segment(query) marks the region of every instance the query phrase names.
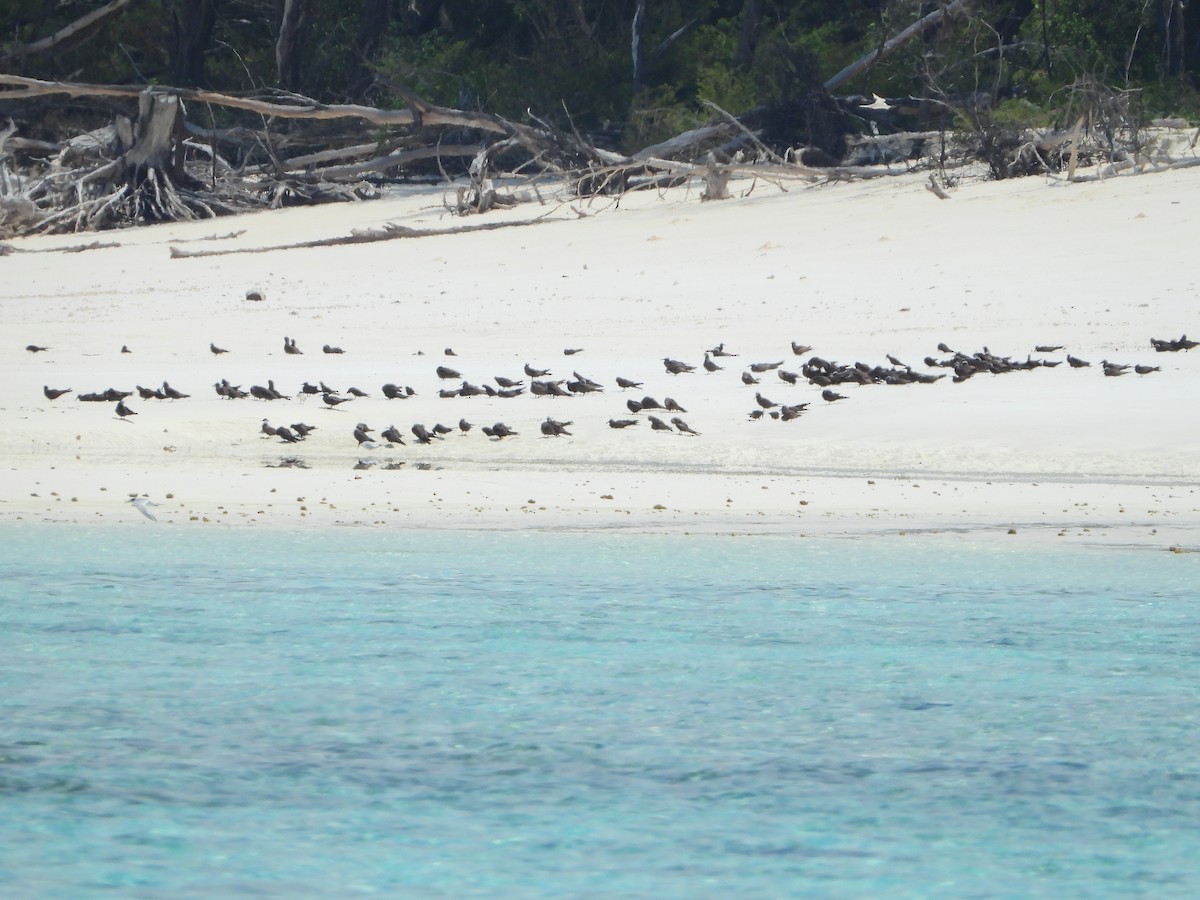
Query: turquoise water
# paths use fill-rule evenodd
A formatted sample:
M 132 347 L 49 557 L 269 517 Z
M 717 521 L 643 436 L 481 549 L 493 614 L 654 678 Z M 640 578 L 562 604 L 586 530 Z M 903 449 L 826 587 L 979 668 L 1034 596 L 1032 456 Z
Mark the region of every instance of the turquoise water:
M 458 534 L 347 530 L 300 533 L 151 526 L 139 528 L 0 528 L 0 895 L 19 898 L 288 896 L 535 897 L 1191 897 L 1200 895 L 1200 718 L 1200 557 L 1146 551 L 1044 550 L 897 538 L 860 541 L 523 533 Z

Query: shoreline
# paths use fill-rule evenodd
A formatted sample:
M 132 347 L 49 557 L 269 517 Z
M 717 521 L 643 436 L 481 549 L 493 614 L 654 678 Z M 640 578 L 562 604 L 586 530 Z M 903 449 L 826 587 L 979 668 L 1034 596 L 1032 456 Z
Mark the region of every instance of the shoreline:
M 19 251 L 114 241 L 121 246 L 72 254 L 19 252 L 4 258 L 12 277 L 0 291 L 9 342 L 0 351 L 5 431 L 0 436 L 0 522 L 141 522 L 128 496 L 150 495 L 162 524 L 231 524 L 250 527 L 366 526 L 504 530 L 510 528 L 834 535 L 960 533 L 1031 539 L 1096 539 L 1192 548 L 1200 541 L 1200 417 L 1188 414 L 1200 392 L 1200 352 L 1155 353 L 1149 338 L 1200 337 L 1200 304 L 1189 260 L 1167 239 L 1196 226 L 1183 197 L 1196 175 L 1182 171 L 1075 185 L 1028 179 L 963 186 L 946 202 L 931 197 L 917 173 L 880 181 L 780 190 L 740 183 L 734 200 L 703 204 L 687 189 L 633 197 L 582 219 L 565 203 L 541 226 L 324 248 L 171 260 L 167 248 L 183 242 L 247 250 L 391 223 L 446 228 L 440 190 L 402 190 L 395 199 L 259 214 L 113 233 L 17 239 Z M 837 386 L 845 401 L 828 402 L 803 378 L 791 385 L 767 368 L 751 386 L 738 378 L 754 362 L 797 373 L 810 356 L 792 354 L 797 340 L 825 359 L 884 366 L 887 353 L 931 376 L 950 373 L 921 363 L 946 342 L 956 351 L 1059 363 L 1071 352 L 1094 365 L 979 375 L 963 383 Z M 532 363 L 558 379 L 593 378 L 604 391 L 566 397 L 438 397 L 459 382 L 436 377 L 435 366 L 451 366 L 473 385 L 503 374 L 530 383 L 521 366 Z M 168 381 L 190 397 L 176 401 L 128 399 L 137 416 L 118 420 L 110 403 L 79 403 L 78 393 Z M 655 431 L 627 400 L 674 397 L 697 435 Z M 244 386 L 275 381 L 291 401 L 227 400 L 211 389 L 222 377 Z M 295 394 L 302 380 L 370 394 L 334 410 Z M 350 433 L 361 420 L 377 434 L 394 423 L 408 445 L 362 452 Z M 264 415 L 274 424 L 314 423 L 318 430 L 302 444 L 282 444 L 259 433 Z M 447 423 L 455 432 L 425 448 L 408 437 L 411 423 Z M 1104 378 L 1100 360 L 1162 367 L 1152 374 Z M 772 404 L 809 404 L 794 422 L 765 417 L 756 393 Z M 502 420 L 521 436 L 488 441 L 478 428 Z M 383 381 L 415 387 L 408 400 L 386 400 L 378 391 Z M 543 437 L 537 431 L 547 417 L 570 423 L 568 437 Z M 707 373 L 699 363 L 716 344 L 735 354 Z M 669 375 L 662 358 L 688 361 L 695 372 Z M 73 390 L 58 401 L 43 398 L 42 385 Z M 532 205 L 504 213 L 518 219 L 548 212 Z M 304 353 L 283 354 L 282 336 L 294 336 Z M 627 416 L 640 424 L 617 431 L 606 421 Z M 617 375 L 642 383 L 636 391 L 616 388 Z M 309 468 L 267 468 L 298 456 Z M 475 425 L 466 435 L 453 428 L 461 417 Z M 345 347 L 345 354 L 322 354 L 323 343 Z

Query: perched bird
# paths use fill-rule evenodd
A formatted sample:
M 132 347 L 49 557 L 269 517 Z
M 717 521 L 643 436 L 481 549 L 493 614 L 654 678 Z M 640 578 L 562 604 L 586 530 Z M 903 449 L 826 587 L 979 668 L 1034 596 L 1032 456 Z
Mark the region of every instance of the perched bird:
M 120 352 L 123 354 L 129 354 L 132 352 L 127 345 L 122 345 Z
M 127 418 L 128 416 L 137 415 L 137 413 L 125 405 L 124 400 L 119 400 L 115 409 L 116 414 L 123 419 Z
M 1161 367 L 1138 364 L 1134 366 L 1134 370 L 1137 374 L 1142 375 L 1151 374 L 1149 373 L 1161 371 Z
M 659 409 L 663 408 L 659 401 L 648 395 L 643 397 L 640 403 L 642 409 Z
M 672 427 L 655 416 L 652 415 L 648 417 L 653 430 L 658 430 L 673 431 Z
M 943 342 L 939 342 L 937 345 L 937 348 L 940 352 L 952 354 L 955 352 Z
M 432 430 L 435 435 L 442 436 L 453 432 L 453 429 L 440 423 L 436 423 Z
M 46 351 L 50 349 L 49 347 L 30 344 L 26 346 L 26 350 L 31 353 L 36 353 Z
M 752 372 L 756 373 L 760 373 L 781 367 L 783 360 L 775 363 L 759 363 L 753 364 L 749 367 Z
M 160 505 L 155 503 L 148 498 L 144 497 L 132 497 L 127 502 L 133 505 L 143 515 L 150 520 L 157 522 L 156 517 L 149 511 L 148 507 Z
M 639 424 L 637 419 L 609 419 L 608 424 L 610 428 L 621 429 Z
M 686 363 L 668 358 L 664 358 L 663 363 L 667 372 L 671 374 L 676 374 L 689 373 L 694 371 L 695 367 Z
M 322 399 L 325 404 L 331 408 L 335 408 L 339 405 L 346 402 L 351 402 L 353 398 L 339 397 L 330 393 L 322 393 Z
M 894 366 L 907 369 L 912 367 L 907 366 L 905 363 L 901 362 L 898 358 L 891 354 L 887 354 L 886 357 L 889 362 Z
M 350 394 L 355 397 L 362 398 L 369 397 L 369 394 L 355 387 L 351 386 L 346 389 L 346 393 Z
M 755 397 L 757 404 L 764 409 L 769 409 L 777 407 L 779 404 L 776 403 L 763 396 L 760 392 L 756 392 Z
M 524 366 L 524 373 L 531 378 L 542 378 L 550 375 L 551 371 L 547 369 L 543 370 L 534 368 L 530 364 L 526 363 Z M 500 383 L 498 378 L 497 381 Z
M 777 373 L 779 378 L 786 383 L 794 385 L 798 383 L 799 376 L 798 374 L 785 370 L 780 369 Z
M 708 352 L 706 352 L 704 358 L 703 366 L 706 371 L 711 372 L 721 371 L 724 367 L 720 366 L 714 362 L 712 360 Z
M 675 417 L 671 419 L 671 423 L 675 425 L 680 432 L 686 433 L 698 436 L 700 433 L 695 431 L 683 420 L 679 417 Z
M 54 400 L 63 395 L 72 391 L 72 389 L 52 389 L 45 385 L 44 385 L 43 390 L 45 397 L 50 400 Z
M 577 354 L 583 352 L 583 348 L 564 348 L 563 354 L 569 356 Z
M 742 372 L 741 379 L 744 385 L 750 385 L 759 384 L 761 380 L 754 377 L 748 372 Z
M 792 405 L 785 405 L 780 407 L 780 419 L 783 421 L 790 421 L 799 417 L 802 412 L 809 406 L 809 403 L 803 403 Z
M 804 355 L 811 352 L 813 348 L 807 345 L 802 345 L 792 340 L 791 347 L 794 355 Z
M 725 350 L 725 346 L 723 342 L 717 345 L 708 352 L 714 357 L 730 357 L 737 356 L 737 354 L 731 353 Z
M 411 431 L 417 439 L 418 443 L 425 444 L 430 444 L 434 440 L 435 436 L 428 431 L 423 424 L 418 423 L 411 426 Z
M 408 395 L 402 388 L 392 383 L 387 383 L 382 386 L 381 390 L 386 399 L 406 399 Z
M 635 414 L 643 410 L 643 405 L 637 400 L 630 399 L 626 401 L 626 405 L 630 412 Z
M 276 389 L 273 380 L 269 379 L 267 385 L 267 387 L 272 396 L 272 399 L 291 399 L 291 397 L 283 394 Z
M 213 355 L 218 355 L 223 354 L 229 352 L 228 350 L 219 347 L 213 343 L 210 342 L 210 350 Z
M 518 432 L 511 430 L 508 426 L 501 422 L 497 422 L 489 428 L 485 426 L 482 430 L 489 436 L 501 439 L 505 437 L 514 436 L 518 434 Z
M 439 378 L 449 380 L 457 380 L 462 378 L 461 374 L 457 371 L 451 368 L 444 366 L 438 366 L 436 372 Z
M 169 399 L 173 400 L 180 399 L 185 399 L 191 396 L 189 394 L 185 394 L 170 386 L 167 381 L 164 380 L 161 390 L 164 395 Z
M 540 426 L 540 430 L 543 436 L 571 436 L 570 432 L 566 430 L 566 426 L 571 422 L 559 422 L 551 418 L 547 418 Z
M 524 380 L 515 380 L 502 376 L 495 376 L 494 380 L 500 387 L 509 389 L 519 387 L 524 384 Z
M 353 436 L 359 444 L 371 440 L 369 432 L 374 431 L 365 423 L 359 422 L 352 431 Z
M 302 351 L 297 347 L 295 340 L 285 336 L 284 339 L 284 349 L 285 353 L 293 355 L 301 355 Z
M 277 435 L 283 442 L 290 443 L 298 443 L 302 438 L 298 436 L 285 426 L 280 426 L 275 429 Z
M 293 423 L 291 427 L 302 439 L 307 437 L 310 432 L 317 430 L 317 426 L 311 426 L 301 422 L 302 423 Z
M 389 425 L 389 427 L 380 433 L 380 437 L 392 444 L 406 445 L 401 435 L 394 425 Z
M 157 399 L 165 399 L 165 395 L 160 396 L 160 392 L 156 389 L 151 389 L 144 387 L 139 384 L 134 386 L 140 398 L 144 400 Z
M 1068 354 L 1066 358 L 1069 365 L 1073 368 L 1089 367 L 1091 363 L 1075 357 L 1069 354 Z
M 1132 367 L 1128 364 L 1121 364 L 1111 363 L 1106 360 L 1102 360 L 1101 365 L 1106 371 L 1110 369 L 1122 374 Z
M 277 399 L 272 391 L 267 388 L 260 385 L 252 385 L 249 392 L 252 397 L 263 400 L 273 400 Z
M 1063 345 L 1039 345 L 1035 346 L 1035 352 L 1044 353 L 1055 352 L 1063 349 Z
M 458 425 L 460 432 L 465 435 L 472 429 L 473 425 L 464 418 L 460 418 Z
M 846 399 L 846 397 L 826 388 L 821 394 L 822 398 L 831 403 L 839 400 Z
M 763 409 L 754 409 L 749 414 L 749 419 L 753 421 L 761 420 L 764 414 Z
M 330 344 L 325 344 L 322 348 L 323 353 L 328 354 L 342 354 L 345 352 L 342 348 L 329 345 Z
M 457 355 L 453 349 L 447 346 L 443 351 L 445 356 L 452 357 Z
M 637 382 L 620 376 L 616 377 L 616 382 L 621 389 L 636 388 L 640 388 L 643 386 L 643 382 Z
M 263 418 L 260 430 L 263 435 L 269 437 L 273 437 L 277 435 L 277 430 L 275 427 L 271 426 L 267 418 Z
M 688 412 L 676 401 L 670 397 L 665 397 L 662 406 L 664 410 L 684 413 Z

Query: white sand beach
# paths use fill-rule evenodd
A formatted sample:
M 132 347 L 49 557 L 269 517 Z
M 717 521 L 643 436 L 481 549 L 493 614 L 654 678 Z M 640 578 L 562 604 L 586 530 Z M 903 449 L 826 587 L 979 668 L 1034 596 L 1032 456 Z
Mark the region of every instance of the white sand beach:
M 1186 170 L 1071 184 L 1039 178 L 963 184 L 939 201 L 918 174 L 819 185 L 738 181 L 726 201 L 701 202 L 699 188 L 632 194 L 619 201 L 557 199 L 463 220 L 445 212 L 442 188 L 408 188 L 393 198 L 91 235 L 18 239 L 0 262 L 2 429 L 0 433 L 0 521 L 148 524 L 126 500 L 148 494 L 160 526 L 335 525 L 449 528 L 628 529 L 803 534 L 940 532 L 1195 547 L 1200 543 L 1200 351 L 1155 353 L 1149 339 L 1200 338 L 1200 302 L 1194 256 L 1200 174 Z M 803 377 L 788 385 L 773 368 L 742 384 L 749 364 L 778 362 L 794 373 L 810 358 L 890 367 L 887 353 L 924 374 L 947 376 L 931 384 L 834 386 L 846 399 L 830 403 Z M 170 250 L 253 250 L 391 225 L 446 230 L 501 221 L 532 221 L 529 226 L 350 245 L 173 259 Z M 568 397 L 439 397 L 439 390 L 524 376 L 526 362 L 570 381 L 576 371 L 605 390 Z M 1063 361 L 1068 353 L 1092 363 L 951 379 L 939 342 L 960 353 Z M 165 379 L 188 399 L 125 401 L 137 415 L 120 419 L 112 402 L 80 402 L 80 393 L 159 387 Z M 627 399 L 676 399 L 695 435 L 653 429 Z M 360 421 L 378 433 L 394 423 L 407 445 L 363 451 L 351 433 Z M 213 390 L 221 378 L 245 389 L 272 380 L 287 400 L 225 399 Z M 369 393 L 335 409 L 298 391 L 304 381 Z M 290 445 L 260 433 L 262 419 L 318 426 L 304 442 Z M 811 404 L 793 421 L 750 417 L 757 392 L 774 404 Z M 413 423 L 451 425 L 453 432 L 427 446 L 410 437 Z M 1106 378 L 1101 360 L 1162 370 Z M 703 370 L 704 351 L 720 344 L 737 356 L 719 357 L 720 371 Z M 570 436 L 543 437 L 538 427 L 548 416 L 566 423 Z M 489 440 L 479 428 L 503 421 L 518 436 Z M 412 386 L 408 399 L 385 399 L 383 383 Z M 691 374 L 667 374 L 664 357 L 696 366 Z M 79 252 L 51 252 L 93 241 L 117 245 Z M 439 364 L 458 370 L 462 379 L 438 379 Z M 643 382 L 641 389 L 618 389 L 616 376 Z M 612 418 L 637 418 L 635 427 L 610 429 Z M 49 401 L 42 386 L 74 391 Z M 285 335 L 304 352 L 284 354 Z M 814 348 L 796 356 L 792 341 Z

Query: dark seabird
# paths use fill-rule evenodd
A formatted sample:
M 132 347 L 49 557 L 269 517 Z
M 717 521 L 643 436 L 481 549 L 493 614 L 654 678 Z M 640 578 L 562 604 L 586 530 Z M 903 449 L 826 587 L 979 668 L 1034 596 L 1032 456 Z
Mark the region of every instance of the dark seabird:
M 639 388 L 643 386 L 643 382 L 638 382 L 622 377 L 616 377 L 616 382 L 621 389 L 635 388 Z
M 1091 363 L 1075 357 L 1069 354 L 1068 354 L 1066 358 L 1069 365 L 1073 368 L 1089 367 Z
M 496 396 L 507 399 L 518 396 L 524 392 L 524 388 L 520 387 L 515 387 L 513 388 L 503 390 L 496 392 Z
M 724 367 L 720 366 L 711 360 L 709 353 L 706 352 L 704 358 L 703 366 L 706 371 L 711 372 L 721 371 Z
M 302 423 L 293 423 L 291 427 L 301 438 L 305 438 L 313 431 L 317 430 L 317 426 L 311 426 L 301 422 Z
M 229 352 L 228 350 L 219 347 L 213 343 L 210 342 L 210 350 L 213 355 L 218 355 L 223 354 Z
M 276 430 L 276 434 L 283 442 L 290 443 L 296 443 L 302 439 L 285 426 L 279 426 Z
M 779 404 L 776 403 L 763 396 L 760 392 L 756 392 L 755 397 L 757 403 L 764 409 L 769 409 L 777 407 Z
M 542 378 L 550 375 L 551 371 L 547 369 L 543 370 L 534 368 L 530 364 L 526 363 L 523 370 L 524 370 L 525 374 L 531 378 Z
M 741 379 L 744 385 L 750 385 L 759 384 L 761 380 L 754 377 L 748 372 L 742 372 Z
M 387 383 L 382 386 L 381 390 L 386 399 L 406 399 L 407 396 L 402 388 L 392 383 Z
M 464 435 L 470 431 L 473 425 L 464 418 L 460 418 L 458 425 L 460 432 Z
M 286 336 L 284 338 L 284 349 L 285 353 L 293 355 L 301 355 L 302 351 L 298 347 L 295 341 Z
M 900 361 L 898 358 L 891 354 L 887 354 L 886 357 L 889 362 L 894 366 L 907 369 L 911 367 Z
M 663 363 L 667 372 L 671 374 L 676 374 L 689 373 L 694 371 L 695 367 L 686 363 L 668 358 L 664 358 Z
M 325 384 L 323 380 L 318 382 L 319 389 L 323 393 L 331 393 L 335 394 L 339 392 Z
M 315 395 L 323 392 L 320 388 L 309 383 L 310 382 L 305 381 L 302 386 L 299 392 L 303 395 Z
M 260 385 L 252 385 L 249 392 L 252 397 L 263 400 L 273 400 L 278 399 L 273 395 L 275 393 Z
M 445 356 L 452 357 L 457 355 L 453 349 L 447 346 L 443 351 Z
M 364 423 L 359 423 L 352 432 L 354 438 L 360 445 L 372 439 L 369 433 L 372 429 L 368 428 Z
M 184 399 L 190 397 L 190 394 L 185 394 L 170 386 L 167 381 L 164 380 L 161 390 L 164 395 L 169 399 L 173 400 L 180 399 Z
M 943 342 L 940 342 L 937 344 L 937 348 L 940 352 L 952 354 L 955 352 L 950 348 Z
M 551 418 L 547 418 L 540 426 L 540 430 L 543 436 L 553 436 L 555 437 L 564 435 L 571 436 L 570 432 L 566 430 L 566 426 L 572 423 L 565 423 L 559 422 Z
M 583 348 L 564 348 L 563 354 L 569 356 L 577 354 L 583 352 Z
M 150 389 L 140 385 L 135 385 L 135 388 L 140 398 L 144 400 L 156 399 L 159 395 L 158 389 Z
M 122 345 L 120 352 L 123 354 L 129 354 L 132 352 L 127 345 Z
M 439 378 L 450 380 L 457 380 L 462 378 L 461 373 L 460 373 L 454 369 L 444 366 L 437 366 L 436 373 Z
M 821 397 L 829 402 L 834 402 L 839 400 L 846 399 L 846 397 L 831 390 L 827 389 L 822 391 Z
M 763 416 L 763 410 L 759 409 L 755 409 L 750 412 L 749 415 L 750 420 L 760 420 Z
M 635 414 L 643 410 L 643 405 L 637 400 L 630 399 L 626 401 L 626 405 L 630 412 Z
M 336 408 L 339 405 L 346 402 L 351 402 L 353 398 L 349 398 L 339 397 L 330 393 L 322 393 L 322 401 L 328 406 L 332 408 Z
M 132 396 L 133 392 L 131 391 L 121 391 L 110 387 L 103 394 L 104 400 L 111 402 L 120 401 Z
M 753 364 L 749 367 L 752 372 L 756 373 L 760 373 L 781 367 L 782 366 L 783 360 L 775 363 L 759 363 Z
M 516 388 L 524 385 L 524 380 L 515 380 L 502 376 L 495 376 L 494 380 L 502 388 Z
M 640 404 L 642 409 L 659 409 L 663 408 L 659 402 L 649 395 L 643 397 Z
M 1139 376 L 1161 371 L 1161 367 L 1138 364 L 1134 366 L 1134 370 Z
M 50 349 L 49 347 L 30 344 L 26 346 L 26 350 L 31 353 L 36 353 L 46 351 Z
M 727 351 L 723 342 L 717 345 L 708 352 L 714 357 L 733 357 L 738 355 Z
M 437 422 L 432 429 L 433 433 L 439 436 L 443 436 L 453 432 L 453 428 Z
M 411 426 L 411 432 L 417 439 L 418 443 L 425 444 L 431 444 L 434 439 L 434 435 L 430 434 L 423 424 L 418 423 Z
M 485 394 L 484 389 L 478 386 L 472 384 L 464 380 L 461 387 L 459 389 L 459 395 L 466 397 L 477 396 Z
M 362 398 L 369 397 L 369 394 L 355 387 L 351 386 L 346 389 L 346 393 L 350 394 L 355 397 Z
M 1055 352 L 1064 349 L 1064 345 L 1039 345 L 1035 346 L 1035 352 L 1044 353 Z
M 501 422 L 496 422 L 490 429 L 491 435 L 499 439 L 506 437 L 518 435 L 518 432 L 511 430 L 508 426 Z
M 63 395 L 72 391 L 72 389 L 52 389 L 44 385 L 43 392 L 47 399 L 53 400 Z
M 123 419 L 129 416 L 136 415 L 137 413 L 126 406 L 123 400 L 119 400 L 115 409 L 116 414 Z
M 639 424 L 637 419 L 609 419 L 608 424 L 610 428 L 621 429 Z
M 810 346 L 800 344 L 792 340 L 791 347 L 794 355 L 804 355 L 811 352 L 813 348 Z
M 323 353 L 328 354 L 342 354 L 345 352 L 342 348 L 329 345 L 330 344 L 325 344 L 322 348 Z
M 779 378 L 786 383 L 796 385 L 800 376 L 796 373 L 780 369 L 777 373 Z
M 285 399 L 289 400 L 292 399 L 290 396 L 284 395 L 276 389 L 273 380 L 269 379 L 267 385 L 268 389 L 271 393 L 274 399 Z
M 392 444 L 398 444 L 406 446 L 401 434 L 397 430 L 394 425 L 389 425 L 389 427 L 380 433 L 380 437 Z
M 671 418 L 671 421 L 676 427 L 681 432 L 698 436 L 700 433 L 693 430 L 685 421 L 678 417 Z
M 1110 369 L 1123 373 L 1132 367 L 1128 364 L 1121 364 L 1111 363 L 1106 360 L 1102 360 L 1101 364 L 1103 368 L 1107 370 Z
M 652 415 L 648 417 L 653 430 L 658 430 L 673 431 L 672 427 L 655 416 Z
M 790 421 L 798 417 L 809 406 L 808 402 L 789 406 L 785 405 L 780 408 L 780 417 L 782 421 Z
M 662 406 L 663 410 L 685 413 L 688 411 L 671 397 L 665 397 Z
M 269 419 L 263 418 L 260 430 L 263 435 L 269 437 L 274 437 L 277 433 L 277 429 L 269 424 Z

